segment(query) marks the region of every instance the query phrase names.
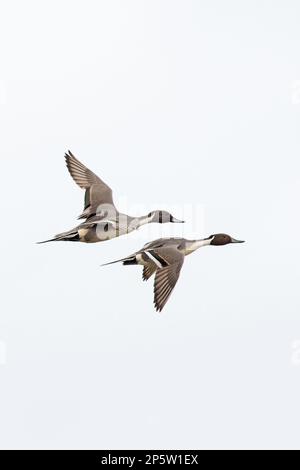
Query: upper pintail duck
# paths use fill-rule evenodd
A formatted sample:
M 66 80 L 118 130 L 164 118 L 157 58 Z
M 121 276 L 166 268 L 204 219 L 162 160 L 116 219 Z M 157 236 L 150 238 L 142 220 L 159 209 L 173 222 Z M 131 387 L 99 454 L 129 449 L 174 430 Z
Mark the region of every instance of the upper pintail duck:
M 182 238 L 161 238 L 146 244 L 142 249 L 131 255 L 125 258 L 105 264 L 106 265 L 121 262 L 125 265 L 143 265 L 143 280 L 148 280 L 155 272 L 154 289 L 154 304 L 157 311 L 161 311 L 169 298 L 178 280 L 185 257 L 201 247 L 209 245 L 216 246 L 221 246 L 234 243 L 243 243 L 244 241 L 235 239 L 229 235 L 220 233 L 198 240 L 189 240 Z
M 94 173 L 86 167 L 69 151 L 65 154 L 66 164 L 69 172 L 76 183 L 85 191 L 84 210 L 78 218 L 87 220 L 70 230 L 59 234 L 50 239 L 37 243 L 46 243 L 52 241 L 72 241 L 89 243 L 93 243 L 121 236 L 139 228 L 143 225 L 150 223 L 183 223 L 183 221 L 177 219 L 168 212 L 161 210 L 156 210 L 151 212 L 144 216 L 135 217 L 120 213 L 114 205 L 112 193 L 112 189 Z

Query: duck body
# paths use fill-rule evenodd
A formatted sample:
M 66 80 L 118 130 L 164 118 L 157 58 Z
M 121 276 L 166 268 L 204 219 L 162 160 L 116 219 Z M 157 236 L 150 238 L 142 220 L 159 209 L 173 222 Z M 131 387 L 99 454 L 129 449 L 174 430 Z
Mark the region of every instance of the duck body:
M 108 219 L 96 215 L 92 216 L 86 221 L 78 225 L 69 231 L 58 234 L 53 238 L 39 243 L 46 243 L 50 241 L 68 241 L 88 243 L 95 243 L 112 239 L 129 233 L 137 229 L 145 223 L 144 218 L 140 217 L 134 218 L 123 214 L 117 213 L 114 218 Z
M 75 182 L 84 190 L 85 188 L 84 209 L 78 218 L 87 220 L 70 230 L 59 234 L 48 240 L 43 241 L 38 243 L 46 243 L 52 241 L 72 241 L 88 243 L 94 243 L 103 241 L 118 237 L 129 233 L 148 223 L 180 223 L 184 222 L 172 216 L 169 212 L 160 210 L 151 212 L 145 216 L 135 217 L 120 213 L 115 206 L 113 200 L 112 191 L 110 187 L 94 173 L 86 167 L 69 151 L 65 156 L 67 168 Z
M 206 238 L 198 240 L 189 240 L 182 238 L 161 238 L 146 244 L 142 249 L 127 257 L 107 264 L 111 264 L 121 262 L 125 265 L 143 265 L 143 280 L 147 280 L 155 273 L 154 288 L 154 303 L 157 311 L 161 311 L 169 298 L 178 280 L 185 257 L 200 248 L 209 245 L 220 246 L 232 243 L 242 243 L 242 241 L 237 240 L 226 234 L 216 234 Z

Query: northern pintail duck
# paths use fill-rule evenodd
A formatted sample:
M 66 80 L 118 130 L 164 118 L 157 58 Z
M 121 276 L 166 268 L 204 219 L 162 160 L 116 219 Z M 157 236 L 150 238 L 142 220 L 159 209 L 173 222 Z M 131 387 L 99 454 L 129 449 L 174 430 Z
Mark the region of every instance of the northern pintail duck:
M 169 212 L 161 210 L 155 210 L 144 216 L 138 217 L 129 216 L 118 211 L 114 204 L 111 188 L 105 183 L 95 174 L 81 163 L 69 150 L 65 155 L 67 167 L 73 179 L 85 192 L 84 210 L 78 218 L 87 220 L 74 228 L 66 232 L 60 233 L 50 240 L 46 240 L 38 243 L 46 243 L 52 241 L 73 241 L 91 243 L 102 241 L 120 236 L 131 232 L 146 224 L 153 223 L 183 223 L 183 221 L 179 220 L 172 216 Z
M 184 257 L 190 254 L 199 248 L 207 245 L 220 246 L 235 243 L 244 243 L 240 240 L 237 240 L 226 234 L 216 234 L 203 239 L 197 240 L 189 240 L 182 238 L 161 238 L 146 244 L 141 250 L 125 258 L 105 264 L 105 265 L 121 262 L 125 265 L 143 265 L 143 280 L 148 280 L 155 272 L 154 289 L 154 303 L 157 311 L 161 311 L 169 298 L 177 282 L 184 261 Z

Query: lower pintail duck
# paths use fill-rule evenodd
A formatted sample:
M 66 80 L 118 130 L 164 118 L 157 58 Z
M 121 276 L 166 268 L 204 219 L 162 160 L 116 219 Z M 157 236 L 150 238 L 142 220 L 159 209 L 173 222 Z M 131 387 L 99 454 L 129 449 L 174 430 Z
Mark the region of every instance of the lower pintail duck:
M 155 272 L 154 289 L 154 304 L 157 311 L 161 311 L 169 298 L 178 280 L 185 257 L 201 247 L 209 245 L 216 246 L 221 246 L 234 243 L 243 243 L 245 241 L 237 240 L 226 234 L 216 234 L 203 239 L 197 240 L 189 240 L 182 238 L 161 238 L 146 244 L 141 250 L 125 258 L 105 264 L 102 266 L 121 262 L 125 265 L 143 265 L 143 280 L 148 280 Z
M 70 230 L 56 235 L 52 238 L 38 243 L 45 243 L 55 241 L 73 241 L 78 242 L 93 243 L 110 239 L 129 233 L 137 229 L 143 225 L 151 223 L 183 223 L 183 221 L 176 218 L 168 212 L 163 210 L 155 210 L 144 216 L 135 217 L 120 213 L 114 205 L 111 188 L 105 183 L 95 174 L 85 166 L 69 151 L 65 156 L 67 167 L 74 181 L 83 189 L 85 189 L 85 199 L 84 210 L 78 218 L 87 220 Z

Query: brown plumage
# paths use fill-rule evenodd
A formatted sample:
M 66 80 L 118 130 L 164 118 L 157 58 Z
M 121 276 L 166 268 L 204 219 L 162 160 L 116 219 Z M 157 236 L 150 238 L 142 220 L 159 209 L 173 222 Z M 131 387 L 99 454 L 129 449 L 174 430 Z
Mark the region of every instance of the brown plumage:
M 146 266 L 144 266 L 143 271 L 143 280 L 145 281 L 149 280 L 149 279 L 155 272 L 157 268 L 157 267 L 154 263 L 152 264 L 150 263 Z

